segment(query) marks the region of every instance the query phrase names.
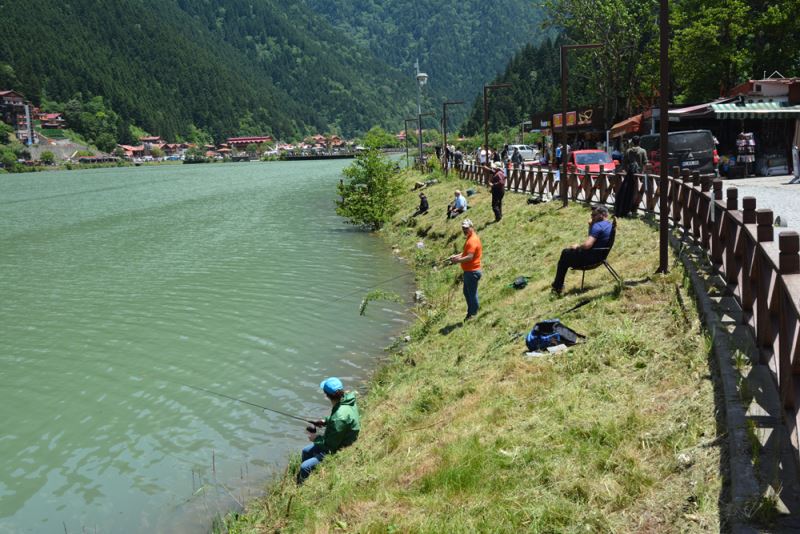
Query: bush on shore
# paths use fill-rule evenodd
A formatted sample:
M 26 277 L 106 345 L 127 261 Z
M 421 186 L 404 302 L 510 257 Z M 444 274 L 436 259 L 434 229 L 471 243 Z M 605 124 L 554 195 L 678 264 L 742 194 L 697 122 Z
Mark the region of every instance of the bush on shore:
M 340 199 L 336 201 L 336 212 L 347 219 L 352 224 L 379 231 L 399 210 L 398 202 L 405 188 L 405 184 L 398 171 L 398 166 L 380 153 L 377 148 L 371 147 L 357 155 L 352 164 L 343 171 L 346 181 L 342 180 L 338 186 Z

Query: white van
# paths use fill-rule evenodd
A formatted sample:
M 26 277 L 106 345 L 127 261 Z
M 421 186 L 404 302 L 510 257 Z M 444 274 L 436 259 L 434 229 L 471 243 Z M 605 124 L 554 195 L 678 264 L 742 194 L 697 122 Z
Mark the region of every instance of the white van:
M 517 148 L 522 156 L 524 162 L 538 160 L 539 155 L 538 150 L 532 146 L 528 145 L 518 144 L 513 145 L 508 145 L 508 157 L 510 160 L 513 155 L 514 149 Z

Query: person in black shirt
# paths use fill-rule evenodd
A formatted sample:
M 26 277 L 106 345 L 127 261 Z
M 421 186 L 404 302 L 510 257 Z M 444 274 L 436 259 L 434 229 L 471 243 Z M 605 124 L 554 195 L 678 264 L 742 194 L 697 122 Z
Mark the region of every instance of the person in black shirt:
M 419 215 L 422 215 L 427 213 L 429 209 L 429 204 L 426 196 L 422 191 L 419 194 L 420 199 L 420 203 L 418 208 L 416 212 L 411 216 L 415 217 Z

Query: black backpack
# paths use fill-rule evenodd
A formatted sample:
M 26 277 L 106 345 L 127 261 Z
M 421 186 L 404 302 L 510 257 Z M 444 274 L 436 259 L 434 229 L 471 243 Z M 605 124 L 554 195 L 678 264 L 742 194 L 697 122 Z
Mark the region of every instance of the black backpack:
M 562 344 L 569 346 L 576 344 L 579 338 L 585 337 L 566 326 L 561 323 L 559 319 L 549 319 L 537 323 L 526 337 L 526 344 L 529 350 L 533 351 L 545 349 L 550 346 Z

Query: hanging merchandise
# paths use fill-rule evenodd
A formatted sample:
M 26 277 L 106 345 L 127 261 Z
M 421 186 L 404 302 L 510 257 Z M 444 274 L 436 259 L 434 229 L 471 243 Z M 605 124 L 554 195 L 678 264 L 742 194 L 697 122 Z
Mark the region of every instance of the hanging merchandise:
M 736 144 L 737 144 L 737 164 L 743 164 L 745 168 L 745 177 L 750 175 L 751 164 L 755 161 L 755 151 L 756 145 L 753 133 L 751 132 L 741 132 L 738 136 Z

